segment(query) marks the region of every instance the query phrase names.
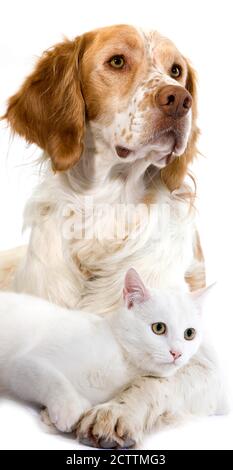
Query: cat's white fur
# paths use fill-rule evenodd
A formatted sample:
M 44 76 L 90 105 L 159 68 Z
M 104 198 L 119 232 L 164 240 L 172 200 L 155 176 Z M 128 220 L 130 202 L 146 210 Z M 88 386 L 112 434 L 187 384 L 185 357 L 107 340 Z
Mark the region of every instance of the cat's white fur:
M 176 373 L 178 369 L 186 364 L 199 348 L 202 337 L 202 326 L 200 302 L 203 293 L 193 299 L 193 294 L 182 292 L 151 290 L 146 289 L 136 271 L 132 269 L 126 273 L 124 291 L 124 304 L 119 309 L 104 317 L 85 312 L 68 310 L 34 297 L 23 294 L 0 293 L 0 386 L 22 398 L 47 407 L 50 420 L 60 431 L 71 431 L 79 419 L 81 414 L 93 405 L 101 403 L 112 398 L 135 378 L 147 374 L 159 377 L 167 377 Z M 159 321 L 167 325 L 165 333 L 160 335 L 154 333 L 151 326 Z M 193 340 L 185 340 L 184 333 L 187 328 L 195 328 L 196 334 Z M 172 351 L 179 351 L 180 357 L 176 359 L 172 356 Z

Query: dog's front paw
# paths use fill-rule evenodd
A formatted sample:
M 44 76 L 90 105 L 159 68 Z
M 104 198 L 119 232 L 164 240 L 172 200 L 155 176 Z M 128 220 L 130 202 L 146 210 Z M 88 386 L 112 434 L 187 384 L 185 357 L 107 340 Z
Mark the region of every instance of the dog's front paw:
M 80 442 L 88 446 L 104 448 L 129 448 L 134 446 L 141 438 L 141 430 L 136 419 L 130 413 L 125 404 L 121 404 L 113 401 L 92 408 L 83 414 L 80 419 L 76 431 L 77 436 Z

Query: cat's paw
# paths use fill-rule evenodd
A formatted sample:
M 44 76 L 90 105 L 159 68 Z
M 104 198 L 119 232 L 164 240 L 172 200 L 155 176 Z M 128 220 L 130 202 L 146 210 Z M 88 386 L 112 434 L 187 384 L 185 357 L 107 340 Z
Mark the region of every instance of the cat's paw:
M 41 420 L 46 426 L 53 427 L 54 429 L 54 425 L 53 425 L 49 416 L 48 410 L 49 409 L 45 408 L 41 410 L 40 415 Z
M 80 442 L 88 446 L 104 448 L 132 448 L 141 438 L 141 431 L 140 426 L 133 416 L 126 407 L 125 405 L 115 402 L 109 402 L 90 409 L 82 415 L 76 429 L 77 436 Z
M 55 403 L 47 409 L 42 411 L 41 416 L 42 420 L 48 425 L 52 425 L 56 427 L 59 431 L 68 433 L 73 431 L 76 427 L 78 421 L 79 421 L 80 417 L 83 412 L 83 408 L 81 408 L 79 403 L 75 402 L 67 402 L 62 404 Z

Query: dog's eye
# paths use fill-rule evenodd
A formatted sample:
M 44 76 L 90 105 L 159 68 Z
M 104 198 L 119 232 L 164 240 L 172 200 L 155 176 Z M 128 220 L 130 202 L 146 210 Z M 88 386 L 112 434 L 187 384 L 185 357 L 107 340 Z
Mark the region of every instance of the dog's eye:
M 119 55 L 115 55 L 117 56 L 113 56 L 109 61 L 110 66 L 117 69 L 121 69 L 123 68 L 125 64 L 125 60 L 123 56 Z
M 184 337 L 186 340 L 190 340 L 194 339 L 194 338 L 196 334 L 196 330 L 193 328 L 189 328 L 187 329 L 186 329 L 184 333 Z
M 162 335 L 165 334 L 166 330 L 166 324 L 161 322 L 158 322 L 151 325 L 151 327 L 153 332 L 158 335 Z
M 170 75 L 174 78 L 179 78 L 182 74 L 182 70 L 181 66 L 177 64 L 173 64 L 172 69 L 171 67 Z

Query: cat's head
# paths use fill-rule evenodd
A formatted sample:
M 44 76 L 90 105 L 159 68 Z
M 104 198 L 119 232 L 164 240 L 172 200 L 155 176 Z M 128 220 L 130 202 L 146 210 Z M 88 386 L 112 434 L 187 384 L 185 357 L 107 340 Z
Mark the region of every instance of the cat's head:
M 122 312 L 121 319 L 121 325 L 122 342 L 126 348 L 132 360 L 144 370 L 162 376 L 167 376 L 173 373 L 180 367 L 186 364 L 189 360 L 197 351 L 201 342 L 203 329 L 202 314 L 202 308 L 203 302 L 209 288 L 203 289 L 194 293 L 154 289 L 150 290 L 145 287 L 139 275 L 133 268 L 126 273 L 123 294 L 125 307 Z

